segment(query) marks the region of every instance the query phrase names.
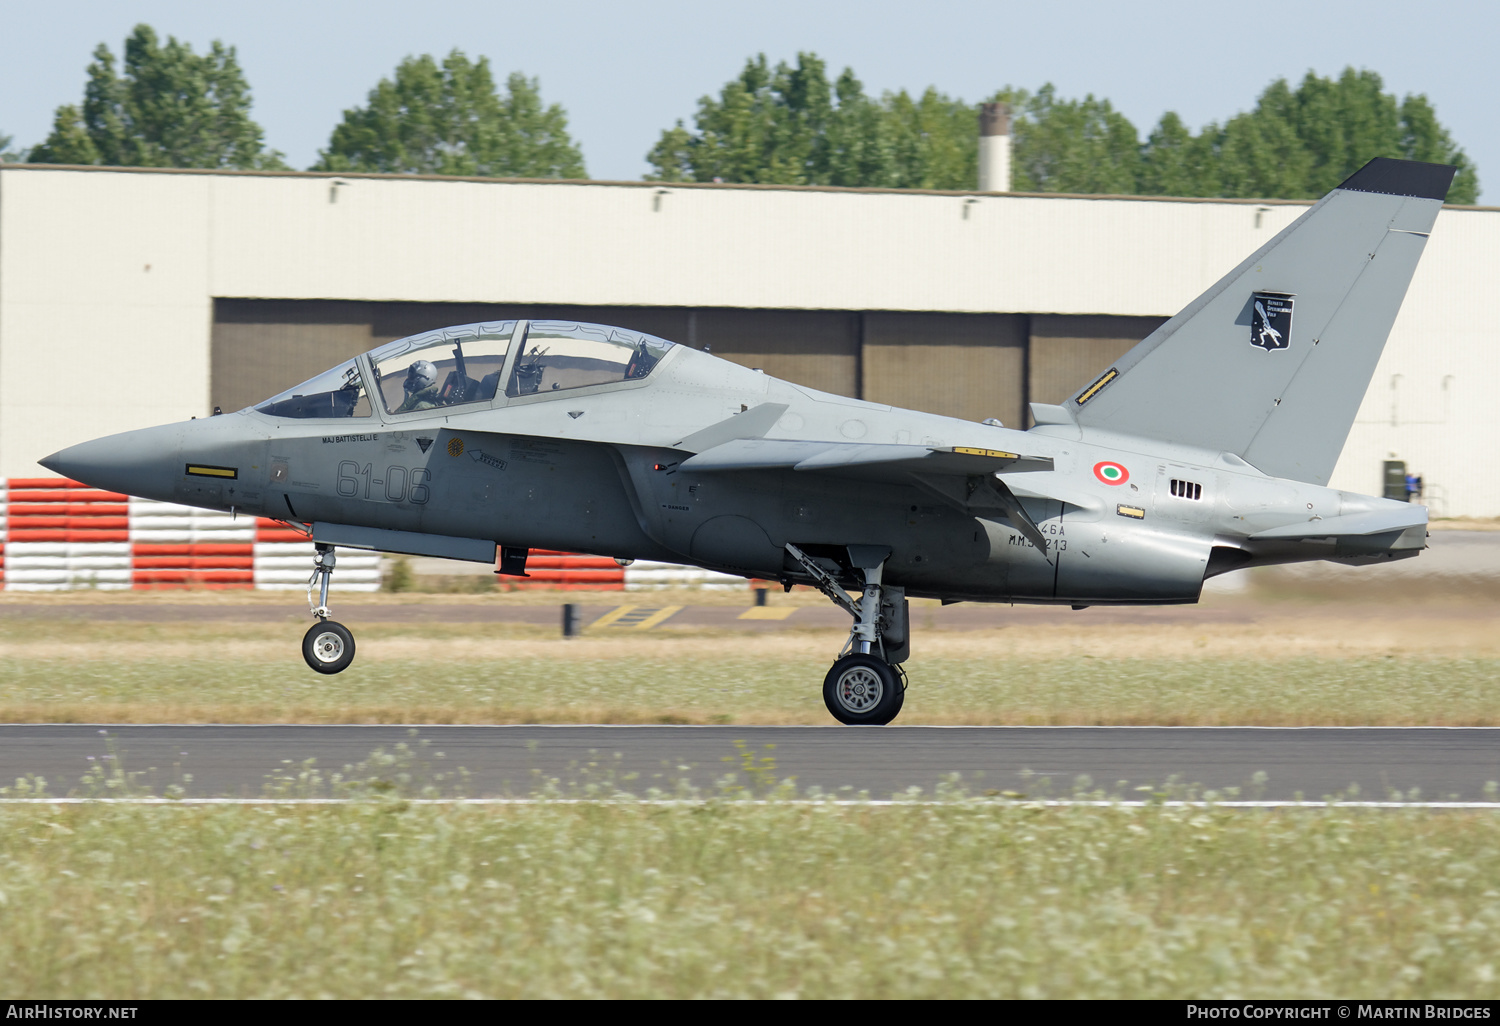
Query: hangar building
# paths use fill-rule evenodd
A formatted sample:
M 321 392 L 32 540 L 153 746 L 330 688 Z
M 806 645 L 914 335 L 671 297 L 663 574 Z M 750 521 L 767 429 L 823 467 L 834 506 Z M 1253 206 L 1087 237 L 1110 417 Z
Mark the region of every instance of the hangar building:
M 34 477 L 36 458 L 92 436 L 250 405 L 382 341 L 456 322 L 540 315 L 615 323 L 666 337 L 793 381 L 868 400 L 969 418 L 1024 425 L 1028 402 L 1059 402 L 1300 214 L 1307 203 L 834 188 L 59 167 L 0 165 L 0 478 Z M 1424 477 L 1434 516 L 1500 516 L 1500 422 L 1487 405 L 1500 347 L 1500 324 L 1489 306 L 1500 275 L 1500 208 L 1448 207 L 1442 213 L 1331 483 L 1379 495 L 1383 461 L 1396 457 Z

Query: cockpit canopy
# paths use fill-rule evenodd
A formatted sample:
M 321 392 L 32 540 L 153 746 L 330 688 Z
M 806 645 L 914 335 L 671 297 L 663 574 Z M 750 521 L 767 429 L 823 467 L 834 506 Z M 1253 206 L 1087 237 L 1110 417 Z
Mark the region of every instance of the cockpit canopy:
M 271 416 L 290 418 L 333 418 L 368 417 L 371 413 L 370 403 L 365 395 L 358 361 L 351 360 L 320 374 L 296 387 L 274 396 L 255 407 L 257 411 Z
M 453 406 L 489 404 L 501 396 L 510 399 L 644 379 L 674 343 L 627 329 L 581 322 L 537 320 L 486 322 L 451 327 L 396 340 L 325 372 L 254 407 L 269 416 L 293 418 L 345 418 L 373 416 L 371 396 L 377 397 L 382 414 L 389 417 Z
M 673 343 L 644 334 L 608 326 L 557 321 L 533 321 L 530 327 L 506 389 L 506 395 L 512 397 L 645 378 Z
M 458 326 L 401 339 L 368 353 L 383 408 L 390 415 L 494 400 L 517 325 L 515 321 Z

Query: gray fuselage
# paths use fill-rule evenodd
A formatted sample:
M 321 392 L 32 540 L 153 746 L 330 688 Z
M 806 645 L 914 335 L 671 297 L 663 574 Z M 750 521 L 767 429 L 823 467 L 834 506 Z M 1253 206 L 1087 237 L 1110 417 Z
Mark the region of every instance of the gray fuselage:
M 789 542 L 812 554 L 857 544 L 889 547 L 884 581 L 915 596 L 976 600 L 1082 604 L 1194 602 L 1207 576 L 1249 565 L 1317 559 L 1369 562 L 1414 555 L 1425 545 L 1422 525 L 1320 538 L 1296 526 L 1372 512 L 1388 518 L 1400 504 L 1261 474 L 1236 456 L 1085 430 L 1072 423 L 1044 424 L 1025 432 L 863 402 L 807 389 L 678 345 L 646 379 L 495 399 L 492 403 L 395 415 L 376 407 L 368 416 L 290 420 L 251 410 L 111 436 L 48 457 L 48 466 L 93 484 L 151 498 L 280 519 L 491 541 L 516 548 L 582 551 L 625 559 L 663 560 L 788 582 L 802 578 L 783 547 Z M 1048 543 L 1044 553 L 1003 513 L 966 502 L 961 478 L 945 482 L 862 472 L 859 467 L 695 471 L 682 465 L 693 453 L 735 437 L 1008 451 L 1052 460 L 1052 469 L 998 473 Z M 736 416 L 782 408 L 774 422 L 736 435 Z M 230 468 L 234 478 L 187 474 L 189 466 Z M 1251 537 L 1280 528 L 1288 537 Z

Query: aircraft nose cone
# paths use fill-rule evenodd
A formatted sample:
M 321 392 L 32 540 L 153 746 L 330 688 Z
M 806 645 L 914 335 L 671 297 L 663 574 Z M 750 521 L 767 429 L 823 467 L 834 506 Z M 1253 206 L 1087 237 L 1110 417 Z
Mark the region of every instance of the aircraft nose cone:
M 174 481 L 181 472 L 181 448 L 175 424 L 113 435 L 74 445 L 39 460 L 40 465 L 59 475 L 100 489 L 151 498 L 170 500 Z

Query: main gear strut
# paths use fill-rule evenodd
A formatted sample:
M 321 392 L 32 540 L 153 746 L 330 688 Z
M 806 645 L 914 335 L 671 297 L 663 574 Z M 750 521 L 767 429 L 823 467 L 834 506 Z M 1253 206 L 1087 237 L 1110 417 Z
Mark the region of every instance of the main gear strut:
M 854 618 L 849 636 L 824 681 L 824 701 L 834 717 L 846 724 L 884 725 L 894 719 L 904 703 L 906 680 L 899 664 L 909 656 L 908 610 L 903 588 L 883 586 L 883 568 L 892 551 L 886 546 L 846 545 L 850 566 L 861 573 L 865 583 L 857 600 L 848 594 L 837 576 L 797 546 L 788 542 L 785 548 L 820 591 Z

